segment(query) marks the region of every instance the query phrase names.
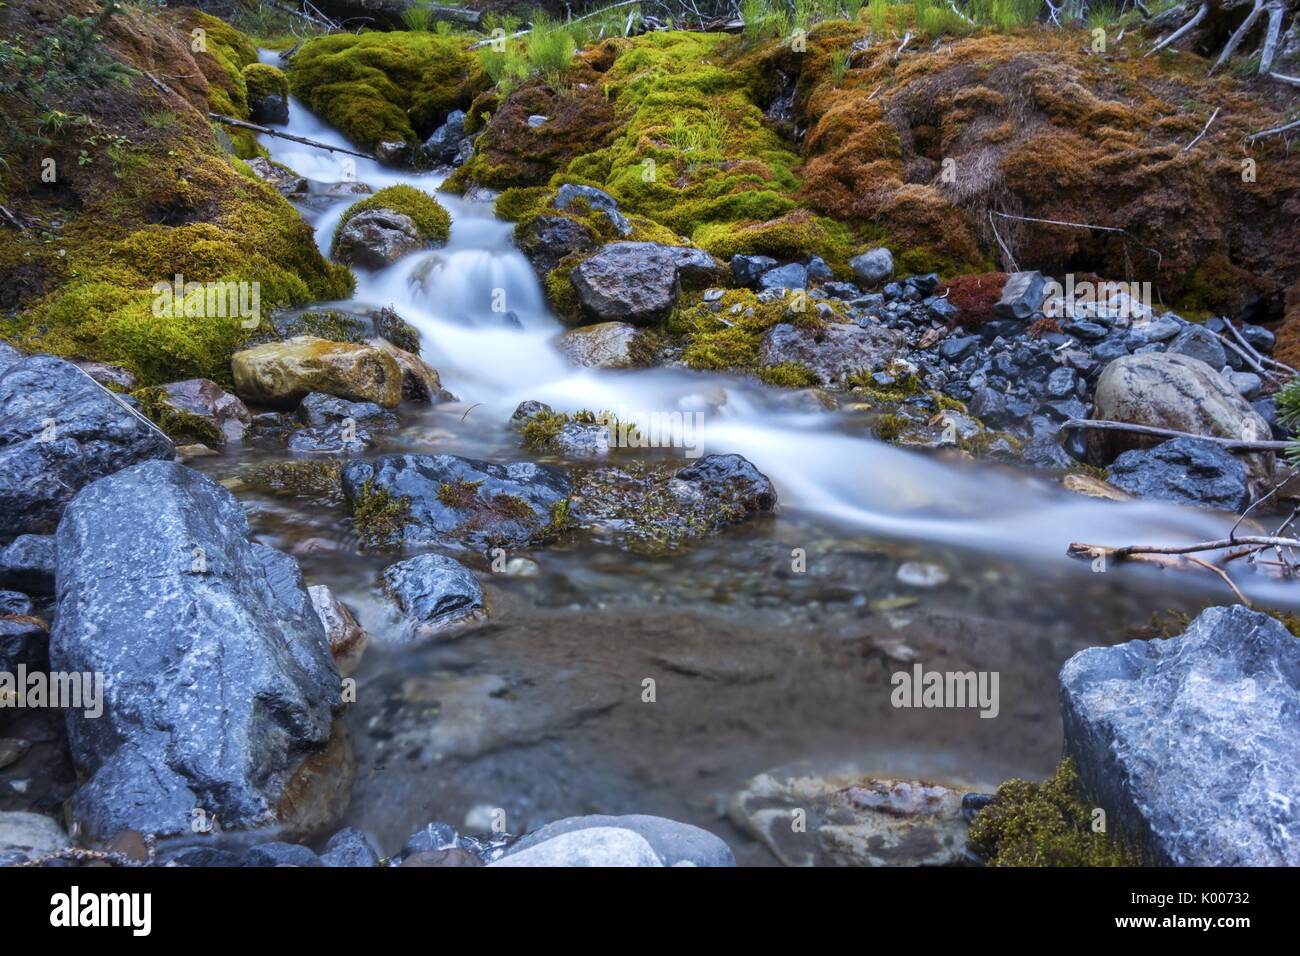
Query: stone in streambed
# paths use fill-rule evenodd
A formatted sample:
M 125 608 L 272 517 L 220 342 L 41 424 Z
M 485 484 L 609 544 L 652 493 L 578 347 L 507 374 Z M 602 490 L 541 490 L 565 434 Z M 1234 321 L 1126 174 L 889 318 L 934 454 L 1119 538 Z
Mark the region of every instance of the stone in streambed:
M 489 865 L 501 867 L 662 867 L 664 864 L 646 839 L 632 830 L 612 827 L 594 827 L 569 832 L 537 844 L 525 850 L 506 856 Z
M 356 827 L 346 827 L 333 835 L 326 843 L 320 859 L 325 867 L 344 868 L 373 867 L 379 864 L 380 857 L 367 835 Z
M 18 537 L 0 552 L 0 587 L 13 588 L 31 595 L 50 595 L 54 593 L 56 563 L 56 545 L 53 535 L 37 535 L 25 534 Z
M 319 428 L 333 424 L 340 424 L 350 420 L 356 425 L 379 431 L 395 429 L 400 424 L 397 416 L 373 402 L 354 402 L 321 393 L 313 392 L 304 397 L 296 412 L 297 418 L 306 426 Z
M 560 261 L 572 253 L 588 251 L 596 247 L 596 237 L 585 225 L 567 217 L 541 214 L 528 223 L 519 239 L 519 247 L 542 278 L 559 265 Z
M 1294 731 L 1300 716 L 1300 642 L 1274 618 L 1238 605 L 1205 609 L 1180 637 L 1090 648 L 1071 657 L 1061 669 L 1061 701 L 1066 743 L 1086 791 L 1108 812 L 1110 822 L 1153 863 L 1186 866 L 1297 866 L 1300 860 L 1300 739 Z
M 384 589 L 394 600 L 408 623 L 408 635 L 415 638 L 432 636 L 458 625 L 481 617 L 486 610 L 482 589 L 471 571 L 452 558 L 435 554 L 425 554 L 388 566 L 382 573 Z
M 288 831 L 313 829 L 341 812 L 347 797 L 347 762 L 331 737 L 332 716 L 341 708 L 340 681 L 321 622 L 313 611 L 294 560 L 273 549 L 249 543 L 247 518 L 233 495 L 206 476 L 174 463 L 144 462 L 83 488 L 66 510 L 58 530 L 57 608 L 50 660 L 55 670 L 107 674 L 104 714 L 92 720 L 76 710 L 67 713 L 70 753 L 84 782 L 71 801 L 71 813 L 86 835 L 101 839 L 125 829 L 162 835 L 189 833 L 194 807 L 216 817 L 225 830 L 279 823 Z
M 71 846 L 73 842 L 53 818 L 41 814 L 17 811 L 0 812 L 0 866 L 13 866 Z
M 314 584 L 306 589 L 314 611 L 324 627 L 332 656 L 341 676 L 347 677 L 355 673 L 369 639 L 368 633 L 362 628 L 349 608 L 336 598 L 328 587 Z
M 599 814 L 566 818 L 549 823 L 521 838 L 507 850 L 506 857 L 516 855 L 564 834 L 599 828 L 615 828 L 634 832 L 647 841 L 665 866 L 686 865 L 709 867 L 730 867 L 735 865 L 734 855 L 724 841 L 706 830 L 662 817 L 637 814 L 614 816 Z
M 636 348 L 640 331 L 632 324 L 621 322 L 606 322 L 568 330 L 557 339 L 557 349 L 577 366 L 594 368 L 626 368 L 637 364 Z
M 787 322 L 774 326 L 765 333 L 761 343 L 759 359 L 761 365 L 775 365 L 791 362 L 799 363 L 812 371 L 824 385 L 840 384 L 849 376 L 864 371 L 877 371 L 885 368 L 900 355 L 906 340 L 902 332 L 873 323 L 864 326 L 842 323 L 827 323 L 822 330 L 803 329 Z
M 396 407 L 402 399 L 403 370 L 393 356 L 378 346 L 335 342 L 304 336 L 283 342 L 269 343 L 236 353 L 231 360 L 236 392 L 242 397 L 262 404 L 280 407 L 293 407 L 311 392 L 321 392 L 354 401 L 373 402 L 386 408 Z
M 350 217 L 339 231 L 332 248 L 332 258 L 343 264 L 372 269 L 381 269 L 397 260 L 407 253 L 426 248 L 431 244 L 422 237 L 414 220 L 409 215 L 390 209 L 379 208 L 363 210 Z
M 0 374 L 0 540 L 23 533 L 52 533 L 66 504 L 78 490 L 96 479 L 146 459 L 173 459 L 175 452 L 171 441 L 159 429 L 72 364 L 56 357 L 39 355 L 17 361 Z
M 168 414 L 187 416 L 202 423 L 204 434 L 189 436 L 219 446 L 241 443 L 251 422 L 251 413 L 238 397 L 227 392 L 217 383 L 209 379 L 200 378 L 170 383 L 150 391 L 151 400 L 159 414 L 150 413 L 165 424 Z
M 677 302 L 682 286 L 699 287 L 707 285 L 721 274 L 721 266 L 705 251 L 688 247 L 668 246 L 652 242 L 614 242 L 606 245 L 598 252 L 578 265 L 571 273 L 571 280 L 580 302 L 587 314 L 595 321 L 624 321 L 639 325 L 653 324 L 667 315 Z
M 1247 468 L 1240 458 L 1214 443 L 1178 437 L 1149 449 L 1136 449 L 1124 452 L 1108 467 L 1107 476 L 1111 484 L 1136 497 L 1153 498 L 1235 512 L 1245 508 L 1251 498 Z

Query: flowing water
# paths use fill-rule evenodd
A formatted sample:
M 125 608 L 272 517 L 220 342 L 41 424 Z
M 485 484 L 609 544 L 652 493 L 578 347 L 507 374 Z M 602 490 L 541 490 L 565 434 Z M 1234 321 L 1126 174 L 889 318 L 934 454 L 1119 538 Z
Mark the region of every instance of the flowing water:
M 1100 574 L 1064 555 L 1071 540 L 1105 544 L 1182 542 L 1218 536 L 1228 525 L 1223 516 L 1151 502 L 1113 503 L 1077 496 L 1040 476 L 881 444 L 851 414 L 795 412 L 776 392 L 739 378 L 675 369 L 601 371 L 574 369 L 551 344 L 562 326 L 547 310 L 538 280 L 490 202 L 437 194 L 454 219 L 449 244 L 372 273 L 359 269 L 353 310 L 390 305 L 421 332 L 423 355 L 460 400 L 428 409 L 402 408 L 403 430 L 381 437 L 380 451 L 409 450 L 503 460 L 526 457 L 506 422 L 518 402 L 533 398 L 559 408 L 703 413 L 705 453 L 741 453 L 772 479 L 779 493 L 779 513 L 665 558 L 626 553 L 588 537 L 528 554 L 540 568 L 533 576 L 494 575 L 477 563 L 493 614 L 488 623 L 452 640 L 412 647 L 398 641 L 400 627 L 374 582 L 388 558 L 359 551 L 341 510 L 307 501 L 244 495 L 257 537 L 299 555 L 308 582 L 329 584 L 373 636 L 359 673 L 358 699 L 346 718 L 359 766 L 348 821 L 374 832 L 386 848 L 429 819 L 482 827 L 487 808 L 503 808 L 512 833 L 576 812 L 657 813 L 709 827 L 732 843 L 743 863 L 771 860 L 724 815 L 729 798 L 755 774 L 786 765 L 887 775 L 922 775 L 991 787 L 1011 775 L 1042 776 L 1061 756 L 1056 673 L 1066 657 L 1085 646 L 1128 639 L 1159 609 L 1194 609 L 1231 599 L 1219 580 L 1125 567 Z M 313 195 L 299 205 L 324 251 L 350 198 L 339 198 L 321 187 L 354 178 L 375 188 L 403 182 L 435 194 L 442 176 L 397 171 L 336 153 L 263 136 L 272 157 L 313 181 Z M 998 671 L 1001 713 L 988 721 L 969 710 L 896 710 L 889 705 L 889 674 L 919 660 L 930 670 Z M 347 142 L 292 100 L 288 132 L 342 147 Z M 903 560 L 938 565 L 947 581 L 925 589 L 900 583 L 896 573 Z M 199 463 L 223 477 L 266 452 L 251 451 Z M 1284 586 L 1260 580 L 1251 592 L 1277 604 L 1289 603 Z M 806 553 L 807 571 L 792 570 L 793 549 Z M 655 680 L 655 701 L 642 700 L 645 679 Z

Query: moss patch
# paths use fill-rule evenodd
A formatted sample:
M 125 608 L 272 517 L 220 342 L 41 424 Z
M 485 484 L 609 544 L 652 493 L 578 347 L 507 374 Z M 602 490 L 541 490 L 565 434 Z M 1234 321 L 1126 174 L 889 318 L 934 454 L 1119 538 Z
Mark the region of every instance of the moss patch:
M 410 517 L 410 498 L 392 496 L 384 489 L 373 489 L 371 480 L 366 480 L 353 504 L 353 517 L 355 530 L 365 546 L 374 548 L 388 546 L 399 540 Z
M 225 442 L 218 426 L 208 419 L 177 408 L 169 403 L 165 390 L 159 386 L 138 389 L 131 394 L 139 401 L 142 413 L 153 422 L 176 443 L 181 445 L 199 443 L 212 447 L 220 447 Z
M 434 243 L 445 243 L 449 236 L 451 221 L 450 215 L 432 196 L 410 185 L 401 184 L 387 187 L 348 207 L 339 221 L 334 234 L 335 242 L 350 219 L 365 210 L 386 209 L 403 214 L 412 219 L 421 238 Z

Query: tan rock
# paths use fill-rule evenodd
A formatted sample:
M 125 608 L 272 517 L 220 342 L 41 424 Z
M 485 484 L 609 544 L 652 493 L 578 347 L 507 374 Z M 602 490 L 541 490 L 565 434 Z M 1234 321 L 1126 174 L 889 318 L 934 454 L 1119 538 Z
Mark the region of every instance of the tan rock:
M 629 323 L 613 321 L 574 328 L 562 334 L 557 341 L 557 349 L 577 366 L 596 368 L 625 368 L 635 364 L 634 349 L 639 330 Z
M 454 400 L 454 396 L 442 389 L 439 373 L 417 355 L 398 347 L 385 339 L 376 338 L 371 340 L 370 344 L 390 355 L 400 368 L 402 397 L 408 400 L 426 403 L 434 403 Z
M 342 677 L 348 677 L 355 673 L 369 639 L 367 632 L 361 627 L 349 609 L 334 596 L 328 587 L 314 584 L 307 589 L 317 615 L 321 620 L 329 639 L 331 653 Z
M 354 401 L 370 401 L 389 408 L 397 406 L 402 398 L 403 368 L 392 355 L 374 345 L 335 342 L 303 335 L 283 342 L 270 343 L 236 353 L 231 362 L 236 391 L 242 398 L 263 404 L 284 407 L 293 406 L 310 392 L 321 392 Z
M 1085 496 L 1108 500 L 1121 501 L 1131 500 L 1132 496 L 1121 489 L 1100 478 L 1082 474 L 1067 474 L 1063 480 L 1063 486 L 1068 490 Z

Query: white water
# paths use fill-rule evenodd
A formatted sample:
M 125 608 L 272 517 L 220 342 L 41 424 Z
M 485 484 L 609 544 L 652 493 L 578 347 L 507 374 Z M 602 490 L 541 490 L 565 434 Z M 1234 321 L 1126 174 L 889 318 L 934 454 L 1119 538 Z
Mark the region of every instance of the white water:
M 448 246 L 433 252 L 412 254 L 378 273 L 357 270 L 356 301 L 370 306 L 391 305 L 421 332 L 424 357 L 439 371 L 444 384 L 469 404 L 484 404 L 473 413 L 504 424 L 518 402 L 531 398 L 571 412 L 581 408 L 645 412 L 704 411 L 704 452 L 743 454 L 776 484 L 782 507 L 803 509 L 863 531 L 887 537 L 952 545 L 1046 566 L 1089 568 L 1064 556 L 1069 542 L 1078 541 L 1104 545 L 1185 543 L 1220 537 L 1232 523 L 1227 516 L 1152 501 L 1106 502 L 1073 494 L 1046 480 L 985 464 L 962 464 L 911 452 L 845 430 L 840 415 L 794 413 L 777 405 L 770 391 L 740 379 L 676 369 L 605 371 L 573 369 L 550 343 L 563 327 L 546 309 L 540 284 L 527 261 L 511 244 L 512 224 L 495 218 L 490 203 L 436 194 L 454 221 Z M 434 195 L 442 176 L 399 172 L 377 163 L 269 137 L 261 138 L 274 159 L 319 184 L 358 180 L 376 188 L 405 182 Z M 350 144 L 292 99 L 287 131 L 335 146 Z M 1283 605 L 1295 602 L 1289 585 L 1243 574 L 1237 583 L 1254 595 Z M 324 253 L 348 201 L 340 201 L 321 216 L 315 231 Z M 1228 600 L 1223 583 L 1208 575 L 1196 582 Z M 504 295 L 504 307 L 517 315 L 523 328 L 510 328 L 497 305 Z

